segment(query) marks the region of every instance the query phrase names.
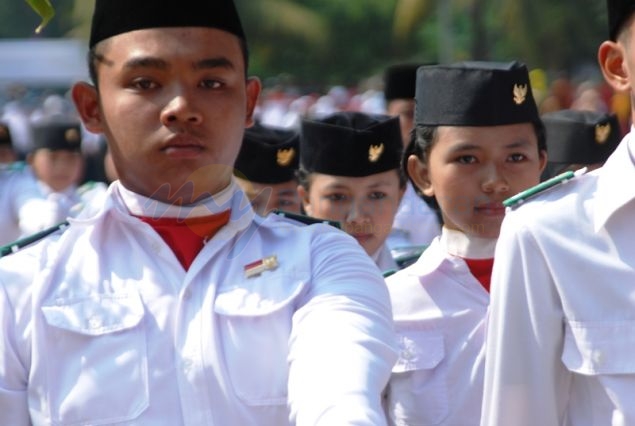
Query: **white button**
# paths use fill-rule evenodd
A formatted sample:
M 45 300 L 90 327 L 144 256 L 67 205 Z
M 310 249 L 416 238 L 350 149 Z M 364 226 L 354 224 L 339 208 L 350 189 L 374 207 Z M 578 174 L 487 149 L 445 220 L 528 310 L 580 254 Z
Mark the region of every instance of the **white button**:
M 158 242 L 154 241 L 151 244 L 151 248 L 155 253 L 159 253 L 161 250 L 161 246 Z
M 103 323 L 102 319 L 101 318 L 97 316 L 94 316 L 90 318 L 88 322 L 89 328 L 94 329 L 96 329 L 102 327 Z
M 183 299 L 186 300 L 190 300 L 192 295 L 191 294 L 191 290 L 188 289 L 184 291 L 183 295 Z
M 401 355 L 403 359 L 407 360 L 411 360 L 414 356 L 414 355 L 410 349 L 406 349 L 404 350 L 403 350 Z
M 193 362 L 189 359 L 184 359 L 182 364 L 183 368 L 183 369 L 186 373 L 190 371 L 192 367 Z
M 602 364 L 604 360 L 604 356 L 602 352 L 598 350 L 594 350 L 592 355 L 593 361 L 597 364 Z

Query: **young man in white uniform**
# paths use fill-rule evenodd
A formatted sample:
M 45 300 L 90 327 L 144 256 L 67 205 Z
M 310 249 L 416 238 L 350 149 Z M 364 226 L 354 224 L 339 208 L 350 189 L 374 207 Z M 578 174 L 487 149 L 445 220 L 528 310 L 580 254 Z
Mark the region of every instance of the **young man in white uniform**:
M 96 424 L 159 425 L 376 425 L 384 423 L 380 395 L 396 357 L 389 299 L 379 270 L 351 237 L 326 225 L 306 226 L 272 215 L 264 219 L 256 216 L 231 176 L 245 126 L 250 125 L 260 88 L 259 80 L 246 77 L 246 46 L 240 21 L 232 1 L 183 0 L 159 6 L 153 0 L 96 0 L 91 36 L 92 84 L 80 83 L 73 87 L 73 99 L 88 130 L 106 135 L 120 180 L 110 185 L 105 202 L 91 205 L 65 230 L 0 261 L 0 425 Z
M 601 168 L 543 192 L 533 199 L 507 213 L 498 243 L 492 285 L 492 299 L 488 330 L 484 401 L 482 425 L 601 426 L 635 425 L 635 302 L 632 295 L 635 282 L 635 141 L 631 130 Z M 606 80 L 615 90 L 635 93 L 635 2 L 622 0 L 609 0 L 610 40 L 602 43 L 598 53 L 599 63 Z

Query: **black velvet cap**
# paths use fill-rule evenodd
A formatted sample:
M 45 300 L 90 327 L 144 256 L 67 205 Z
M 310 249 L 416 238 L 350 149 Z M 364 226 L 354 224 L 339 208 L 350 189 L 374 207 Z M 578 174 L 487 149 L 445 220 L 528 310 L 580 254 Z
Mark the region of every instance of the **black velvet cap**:
M 0 146 L 12 146 L 12 140 L 10 131 L 9 127 L 5 124 L 4 123 L 0 123 Z
M 294 179 L 299 162 L 299 132 L 293 130 L 264 126 L 258 123 L 245 131 L 241 148 L 235 164 L 235 174 L 252 182 L 270 184 L 289 182 Z
M 34 150 L 43 148 L 55 150 L 80 151 L 82 138 L 80 124 L 73 121 L 46 121 L 36 122 L 32 127 L 33 133 Z
M 609 39 L 615 41 L 620 30 L 623 25 L 631 16 L 635 10 L 635 1 L 631 0 L 607 0 L 609 31 Z
M 524 64 L 514 61 L 509 63 L 487 62 L 464 62 L 451 65 L 436 65 L 419 67 L 417 74 L 415 124 L 429 126 L 494 126 L 532 122 L 539 122 L 540 118 L 530 84 L 528 70 Z
M 417 70 L 422 64 L 407 63 L 405 64 L 398 64 L 387 68 L 384 73 L 384 96 L 387 101 L 398 99 L 414 99 L 415 95 Z
M 185 0 L 173 1 L 151 0 L 96 0 L 92 21 L 89 46 L 91 47 L 103 40 L 116 35 L 140 29 L 174 27 L 207 27 L 221 29 L 244 39 L 245 37 L 241 22 L 233 1 L 229 0 Z
M 590 111 L 566 110 L 561 110 L 545 114 L 542 117 L 546 130 L 547 150 L 549 163 L 572 164 L 592 164 L 605 162 L 621 141 L 621 133 L 617 115 Z
M 398 117 L 391 117 L 383 115 L 373 115 L 357 112 L 339 112 L 318 120 L 303 120 L 301 125 L 300 158 L 300 165 L 308 172 L 314 172 L 338 176 L 361 177 L 384 172 L 393 169 L 399 169 L 401 153 L 403 148 Z

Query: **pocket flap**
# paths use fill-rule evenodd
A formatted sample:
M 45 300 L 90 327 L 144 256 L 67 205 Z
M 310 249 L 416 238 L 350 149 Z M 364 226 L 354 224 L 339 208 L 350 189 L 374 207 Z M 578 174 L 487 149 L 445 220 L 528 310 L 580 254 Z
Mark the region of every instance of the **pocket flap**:
M 416 370 L 425 370 L 435 368 L 445 356 L 443 335 L 440 331 L 422 330 L 398 330 L 399 357 L 393 368 L 393 373 L 401 373 Z
M 562 361 L 569 370 L 583 375 L 612 374 L 635 374 L 635 356 L 633 356 L 632 349 L 635 345 L 635 321 L 569 321 L 565 329 L 565 335 Z
M 42 311 L 48 324 L 54 327 L 87 335 L 99 335 L 128 329 L 137 326 L 143 317 L 144 309 L 139 294 L 134 292 L 123 294 L 98 294 L 90 295 L 84 298 L 71 300 L 57 299 L 53 305 L 43 306 Z
M 307 281 L 303 279 L 285 279 L 285 275 L 277 274 L 270 274 L 221 289 L 217 295 L 214 304 L 214 310 L 217 314 L 236 317 L 248 317 L 268 315 L 290 305 L 303 290 Z

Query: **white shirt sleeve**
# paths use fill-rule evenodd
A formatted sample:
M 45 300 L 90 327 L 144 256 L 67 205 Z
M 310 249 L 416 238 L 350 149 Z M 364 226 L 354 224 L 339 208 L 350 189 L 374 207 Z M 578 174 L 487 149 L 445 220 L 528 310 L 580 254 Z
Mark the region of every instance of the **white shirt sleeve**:
M 317 237 L 311 291 L 305 295 L 305 303 L 293 316 L 293 329 L 290 341 L 289 401 L 292 423 L 299 425 L 384 425 L 385 419 L 381 404 L 381 392 L 386 385 L 393 365 L 397 358 L 396 345 L 388 292 L 379 270 L 365 253 L 347 244 L 342 244 L 342 238 L 328 238 Z
M 0 285 L 0 341 L 0 376 L 0 424 L 20 426 L 31 424 L 28 407 L 27 392 L 27 373 L 17 349 L 21 346 L 18 342 L 18 337 L 15 332 L 14 309 L 4 286 Z
M 563 343 L 564 325 L 562 307 L 550 271 L 549 264 L 558 260 L 546 258 L 533 236 L 521 223 L 521 218 L 508 214 L 503 224 L 497 246 L 492 280 L 490 314 L 486 342 L 486 359 L 482 426 L 512 425 L 517 426 L 554 426 L 562 424 L 566 404 L 569 374 L 561 360 Z

